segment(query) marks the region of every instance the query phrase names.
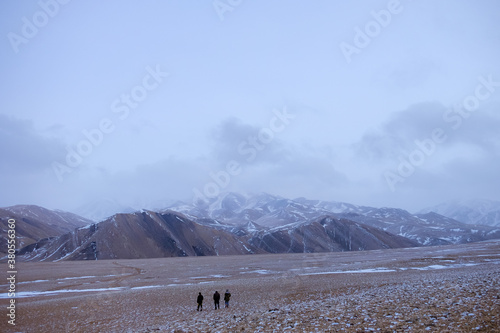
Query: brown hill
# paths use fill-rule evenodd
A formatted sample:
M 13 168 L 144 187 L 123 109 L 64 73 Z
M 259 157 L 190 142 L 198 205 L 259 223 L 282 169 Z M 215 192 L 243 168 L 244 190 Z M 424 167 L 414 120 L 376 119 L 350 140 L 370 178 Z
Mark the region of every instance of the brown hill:
M 17 248 L 20 248 L 38 241 L 44 238 L 63 235 L 75 229 L 92 223 L 92 221 L 68 212 L 50 210 L 45 208 L 33 205 L 18 205 L 9 207 L 0 208 L 0 239 L 3 245 L 6 239 L 8 219 L 15 219 Z M 5 253 L 6 248 L 1 248 L 0 253 Z
M 418 243 L 403 237 L 395 235 L 380 229 L 345 219 L 337 219 L 331 216 L 324 216 L 307 223 L 299 223 L 293 227 L 287 226 L 276 228 L 266 232 L 260 232 L 250 240 L 250 243 L 270 253 L 305 252 L 303 253 L 371 250 L 389 248 L 397 248 L 418 246 Z

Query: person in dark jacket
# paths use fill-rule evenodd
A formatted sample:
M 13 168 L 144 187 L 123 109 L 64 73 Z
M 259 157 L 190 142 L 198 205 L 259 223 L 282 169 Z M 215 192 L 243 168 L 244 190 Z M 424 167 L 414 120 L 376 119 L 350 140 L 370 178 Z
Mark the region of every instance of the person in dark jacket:
M 220 309 L 220 307 L 219 303 L 221 295 L 220 295 L 218 291 L 215 291 L 214 295 L 213 296 L 214 303 L 215 307 L 215 310 Z
M 225 294 L 224 295 L 225 307 L 228 308 L 229 308 L 229 302 L 231 295 L 229 292 L 229 290 L 226 290 Z
M 197 311 L 202 311 L 203 296 L 202 295 L 200 291 L 199 294 L 197 298 L 197 302 L 198 306 L 197 307 Z

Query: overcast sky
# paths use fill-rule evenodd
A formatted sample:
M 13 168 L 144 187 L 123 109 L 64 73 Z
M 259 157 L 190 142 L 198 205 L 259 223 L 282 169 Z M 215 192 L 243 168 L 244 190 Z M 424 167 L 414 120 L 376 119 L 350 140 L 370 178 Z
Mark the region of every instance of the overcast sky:
M 220 192 L 235 191 L 350 202 L 364 205 L 398 207 L 413 211 L 454 198 L 483 198 L 500 200 L 500 3 L 496 1 L 308 1 L 304 0 L 258 1 L 219 0 L 213 1 L 1 1 L 0 6 L 1 97 L 0 102 L 0 205 L 29 204 L 69 210 L 96 199 L 109 198 L 134 207 L 170 200 L 210 197 Z

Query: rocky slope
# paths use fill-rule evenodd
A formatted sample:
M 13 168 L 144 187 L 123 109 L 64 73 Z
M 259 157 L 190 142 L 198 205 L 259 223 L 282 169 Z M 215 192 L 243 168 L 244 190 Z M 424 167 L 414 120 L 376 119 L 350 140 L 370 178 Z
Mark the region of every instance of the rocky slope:
M 324 216 L 310 222 L 293 224 L 258 232 L 252 236 L 249 243 L 270 253 L 305 253 L 349 251 L 368 250 L 417 246 L 418 243 L 382 230 L 345 219 L 337 219 L 331 216 Z

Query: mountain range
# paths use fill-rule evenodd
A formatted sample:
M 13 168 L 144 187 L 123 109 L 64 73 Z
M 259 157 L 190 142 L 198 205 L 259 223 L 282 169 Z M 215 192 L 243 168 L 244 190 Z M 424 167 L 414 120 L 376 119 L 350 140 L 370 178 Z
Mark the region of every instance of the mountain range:
M 17 206 L 5 208 L 0 211 L 2 226 L 1 238 L 6 236 L 6 217 L 14 216 L 23 226 L 18 233 L 21 238 L 18 256 L 22 260 L 79 260 L 145 258 L 175 256 L 227 255 L 262 253 L 280 253 L 346 251 L 464 243 L 500 237 L 500 229 L 491 226 L 466 224 L 434 212 L 422 212 L 414 215 L 402 209 L 361 206 L 346 203 L 311 200 L 300 198 L 292 200 L 267 194 L 245 195 L 234 193 L 225 193 L 207 202 L 190 203 L 176 202 L 161 210 L 140 210 L 130 213 L 115 214 L 97 223 L 70 213 L 66 215 L 59 211 L 51 211 L 35 206 Z M 24 233 L 25 224 L 38 232 Z

